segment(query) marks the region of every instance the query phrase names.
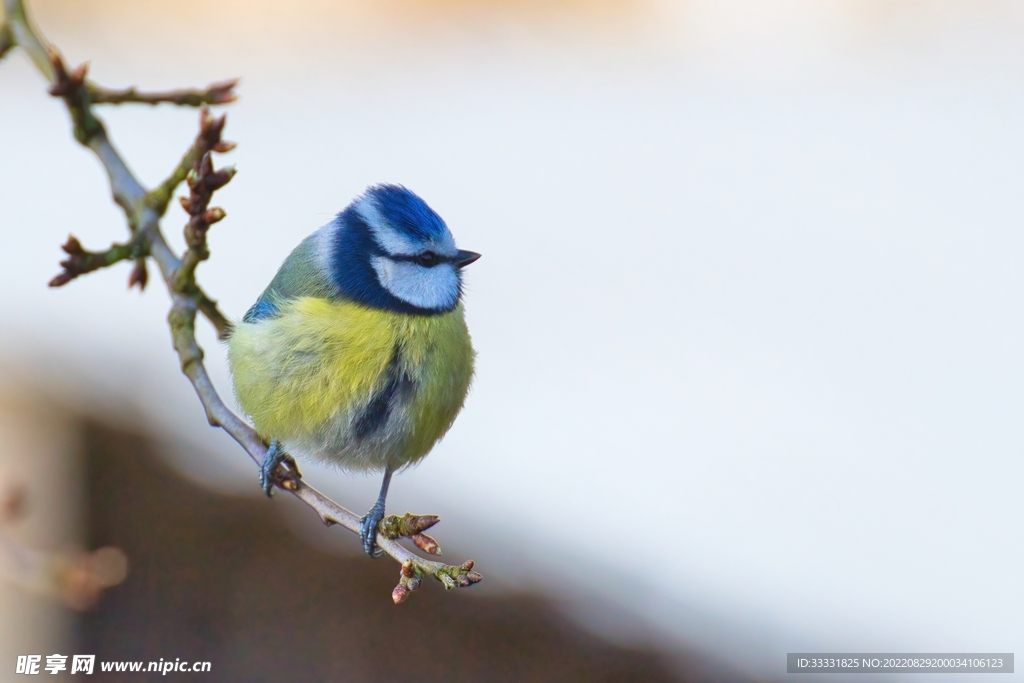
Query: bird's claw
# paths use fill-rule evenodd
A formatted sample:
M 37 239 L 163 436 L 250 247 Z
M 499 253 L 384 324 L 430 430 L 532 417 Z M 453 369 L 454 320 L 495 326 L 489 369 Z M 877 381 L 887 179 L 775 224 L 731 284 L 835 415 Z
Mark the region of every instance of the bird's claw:
M 260 485 L 266 496 L 271 498 L 274 486 L 282 486 L 289 481 L 295 483 L 301 476 L 294 458 L 285 452 L 278 441 L 274 439 L 269 446 L 259 472 L 259 479 Z
M 385 553 L 376 545 L 376 539 L 378 528 L 385 515 L 384 506 L 377 504 L 372 507 L 365 516 L 361 517 L 359 537 L 363 545 L 364 552 L 372 558 L 380 558 Z

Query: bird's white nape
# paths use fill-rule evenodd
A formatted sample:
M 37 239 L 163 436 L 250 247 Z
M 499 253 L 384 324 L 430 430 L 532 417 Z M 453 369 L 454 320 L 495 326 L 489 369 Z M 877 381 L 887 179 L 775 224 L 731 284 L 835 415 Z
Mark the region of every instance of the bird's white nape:
M 427 267 L 407 261 L 395 261 L 384 256 L 376 256 L 371 259 L 371 264 L 383 288 L 398 299 L 419 308 L 437 310 L 448 310 L 456 305 L 460 291 L 460 280 L 456 267 L 448 262 L 431 267 Z

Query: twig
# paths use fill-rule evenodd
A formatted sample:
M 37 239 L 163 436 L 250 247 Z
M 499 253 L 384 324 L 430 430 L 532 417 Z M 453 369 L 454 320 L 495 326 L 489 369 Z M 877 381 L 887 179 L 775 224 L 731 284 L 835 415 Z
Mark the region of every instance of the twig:
M 158 193 L 152 196 L 135 177 L 111 142 L 102 121 L 91 112 L 88 89 L 83 86 L 87 70 L 84 65 L 69 73 L 55 48 L 49 45 L 46 49 L 52 82 L 50 93 L 63 99 L 71 115 L 76 140 L 93 151 L 99 159 L 107 172 L 114 200 L 122 208 L 140 255 L 147 253 L 155 259 L 162 271 L 172 272 L 178 269 L 179 261 L 167 245 L 158 222 L 167 208 L 167 201 L 162 199 L 162 193 L 169 195 L 175 190 L 168 179 L 160 188 Z M 204 304 L 201 310 L 211 321 L 223 336 L 230 326 L 211 298 L 203 293 L 197 284 L 193 283 L 193 292 Z M 146 281 L 145 266 L 139 266 L 138 261 L 129 279 L 130 284 L 142 284 Z M 22 6 L 20 0 L 7 0 L 8 6 L 12 3 Z M 16 16 L 8 9 L 7 17 Z M 183 160 L 193 158 L 187 153 Z M 43 42 L 37 39 L 36 43 L 42 47 Z M 19 13 L 24 16 L 23 7 Z
M 211 155 L 215 151 L 227 151 L 235 146 L 230 143 L 222 143 L 220 139 L 226 120 L 225 114 L 214 120 L 204 106 L 200 114 L 200 132 L 192 148 L 193 165 L 186 178 L 190 191 L 189 197 L 181 197 L 181 205 L 191 218 L 183 231 L 187 247 L 171 285 L 174 290 L 183 293 L 189 293 L 195 281 L 195 271 L 200 262 L 209 258 L 209 251 L 206 240 L 207 232 L 213 224 L 222 220 L 227 214 L 219 207 L 209 208 L 213 193 L 231 181 L 235 174 L 235 168 L 230 166 L 215 171 Z
M 169 177 L 158 186 L 148 193 L 146 199 L 148 205 L 160 215 L 164 214 L 171 197 L 176 189 L 187 177 L 190 171 L 196 168 L 197 162 L 210 152 L 225 153 L 235 148 L 235 143 L 222 140 L 221 135 L 225 121 L 224 117 L 213 121 L 205 111 L 200 116 L 200 131 L 194 143 L 185 153 Z
M 210 299 L 200 291 L 198 294 L 197 304 L 197 308 L 200 313 L 204 315 L 217 331 L 218 339 L 222 341 L 226 340 L 230 335 L 233 329 L 233 325 L 220 311 L 215 300 Z
M 53 82 L 52 68 L 47 55 L 48 43 L 42 36 L 28 16 L 22 0 L 4 0 L 4 17 L 0 32 L 7 32 L 13 45 L 20 46 L 26 52 L 37 68 L 49 82 Z
M 211 425 L 221 427 L 241 445 L 256 464 L 262 464 L 268 448 L 255 431 L 224 404 L 210 381 L 194 331 L 197 311 L 208 318 L 223 339 L 230 331 L 230 323 L 194 280 L 197 265 L 210 256 L 205 237 L 210 226 L 225 217 L 222 209 L 208 207 L 213 193 L 232 179 L 233 168 L 214 169 L 211 153 L 228 151 L 234 145 L 221 140 L 225 117 L 211 118 L 205 108 L 201 114 L 199 135 L 169 177 L 155 189 L 148 192 L 138 181 L 111 142 L 102 121 L 91 112 L 91 105 L 106 96 L 109 103 L 168 100 L 118 98 L 85 80 L 86 69 L 84 65 L 68 73 L 58 52 L 42 39 L 26 15 L 22 0 L 5 0 L 6 23 L 0 25 L 0 35 L 11 35 L 14 43 L 26 50 L 42 74 L 51 82 L 51 93 L 63 99 L 71 116 L 76 139 L 95 153 L 107 172 L 114 200 L 124 211 L 132 237 L 130 243 L 136 251 L 121 252 L 119 244 L 102 253 L 86 252 L 73 237 L 65 246 L 71 264 L 63 263 L 66 271 L 54 279 L 68 281 L 79 275 L 131 257 L 137 259 L 130 283 L 145 285 L 145 256 L 154 259 L 172 302 L 168 318 L 173 344 L 184 373 L 193 386 Z M 470 560 L 460 565 L 449 565 L 423 558 L 399 544 L 397 538 L 408 537 L 425 552 L 439 554 L 438 543 L 421 532 L 438 521 L 436 517 L 407 515 L 402 518 L 391 516 L 383 523 L 376 539 L 379 547 L 402 565 L 400 580 L 391 597 L 397 603 L 403 602 L 426 574 L 435 577 L 448 589 L 472 585 L 482 579 Z M 327 525 L 337 524 L 358 535 L 361 518 L 299 479 L 285 479 L 282 486 L 314 510 Z M 190 218 L 185 230 L 187 250 L 180 260 L 168 246 L 159 225 L 175 189 L 185 179 L 191 193 L 181 201 Z M 235 81 L 212 85 L 232 95 Z
M 90 82 L 86 84 L 93 104 L 111 104 L 140 103 L 154 105 L 161 103 L 168 103 L 180 106 L 200 107 L 210 105 L 228 104 L 238 99 L 233 89 L 239 84 L 237 79 L 212 84 L 203 90 L 193 89 L 184 89 L 161 92 L 147 93 L 138 92 L 135 87 L 118 90 L 105 88 Z
M 127 244 L 115 244 L 105 251 L 101 252 L 93 252 L 85 250 L 74 236 L 69 235 L 66 243 L 61 247 L 69 257 L 59 263 L 65 269 L 48 283 L 50 287 L 60 287 L 81 275 L 106 267 L 123 260 L 135 258 L 138 267 L 138 263 L 144 263 L 144 249 L 137 239 Z M 134 270 L 129 282 L 129 287 L 139 283 L 141 289 L 145 287 L 145 266 L 143 265 L 142 275 L 138 275 Z

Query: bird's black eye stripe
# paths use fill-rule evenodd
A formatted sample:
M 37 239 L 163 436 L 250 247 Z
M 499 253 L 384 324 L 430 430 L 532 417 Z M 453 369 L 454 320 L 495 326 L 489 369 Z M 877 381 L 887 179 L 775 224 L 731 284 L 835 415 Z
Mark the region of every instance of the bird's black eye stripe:
M 397 255 L 389 257 L 395 261 L 408 262 L 412 262 L 425 267 L 432 267 L 444 262 L 451 260 L 432 251 L 427 251 L 414 255 Z
M 431 267 L 439 263 L 440 259 L 437 254 L 431 251 L 426 251 L 416 256 L 416 262 L 421 265 L 427 267 Z

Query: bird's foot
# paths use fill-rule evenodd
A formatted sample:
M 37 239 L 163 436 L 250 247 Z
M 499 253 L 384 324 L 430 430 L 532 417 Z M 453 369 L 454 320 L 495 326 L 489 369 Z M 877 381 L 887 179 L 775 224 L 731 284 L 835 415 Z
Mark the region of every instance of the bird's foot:
M 294 458 L 285 452 L 277 440 L 273 440 L 270 444 L 263 462 L 260 468 L 259 477 L 260 485 L 266 495 L 271 497 L 274 486 L 280 486 L 286 489 L 285 482 L 290 482 L 294 485 L 301 476 Z
M 380 558 L 385 553 L 376 545 L 376 538 L 379 526 L 385 515 L 385 507 L 382 501 L 378 501 L 367 513 L 361 520 L 361 525 L 359 535 L 362 542 L 364 551 L 372 558 Z

